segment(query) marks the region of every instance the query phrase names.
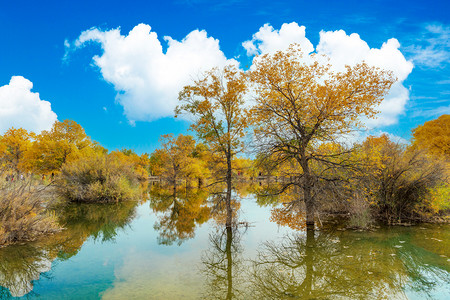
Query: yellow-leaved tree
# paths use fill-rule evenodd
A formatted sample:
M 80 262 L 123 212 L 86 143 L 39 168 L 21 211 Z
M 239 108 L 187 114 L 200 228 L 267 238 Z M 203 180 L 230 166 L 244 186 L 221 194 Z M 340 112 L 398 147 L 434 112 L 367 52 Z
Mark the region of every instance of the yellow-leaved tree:
M 34 137 L 34 133 L 28 131 L 22 128 L 17 129 L 13 127 L 6 131 L 4 135 L 0 138 L 0 164 L 16 173 L 23 172 L 25 171 L 24 164 L 24 156 L 28 151 L 30 147 L 32 138 Z
M 330 181 L 337 180 L 337 178 L 322 176 L 313 170 L 312 163 L 323 164 L 331 169 L 347 163 L 338 159 L 341 153 L 317 153 L 318 147 L 325 142 L 335 142 L 351 131 L 361 127 L 360 117 L 375 117 L 379 105 L 395 80 L 392 73 L 361 63 L 354 66 L 347 66 L 344 72 L 335 72 L 331 65 L 315 55 L 304 54 L 297 45 L 293 45 L 288 50 L 260 56 L 255 59 L 250 78 L 255 90 L 255 105 L 252 110 L 255 123 L 255 139 L 261 152 L 282 162 L 289 161 L 295 163 L 299 171 L 289 184 L 300 186 L 300 191 L 297 202 L 304 201 L 306 208 L 306 225 L 314 225 L 315 204 L 314 188 L 320 180 Z
M 445 114 L 436 119 L 426 122 L 422 125 L 419 126 L 412 131 L 413 135 L 413 144 L 420 149 L 424 149 L 428 150 L 431 154 L 445 157 L 446 159 L 450 159 L 450 115 Z
M 434 213 L 437 212 L 446 210 L 450 210 L 450 115 L 445 114 L 436 119 L 426 122 L 423 124 L 412 130 L 413 138 L 413 148 L 424 150 L 434 158 L 443 161 L 445 166 L 445 171 L 447 179 L 442 184 L 431 189 L 430 205 Z
M 185 179 L 187 184 L 189 183 L 191 179 L 200 177 L 202 173 L 206 173 L 207 171 L 205 163 L 196 156 L 197 145 L 193 137 L 189 135 L 183 135 L 181 134 L 175 137 L 171 133 L 160 137 L 161 148 L 153 151 L 151 160 L 153 173 L 166 178 L 173 187 L 174 194 L 176 194 L 177 184 L 181 179 Z
M 176 108 L 176 115 L 183 113 L 190 115 L 194 118 L 191 128 L 196 132 L 198 136 L 222 161 L 226 166 L 221 179 L 222 182 L 226 182 L 227 188 L 224 197 L 227 209 L 227 216 L 226 226 L 230 228 L 232 220 L 231 194 L 232 184 L 232 161 L 236 154 L 243 150 L 243 139 L 248 123 L 248 112 L 244 105 L 244 96 L 247 90 L 247 84 L 245 74 L 233 65 L 229 65 L 221 69 L 215 68 L 205 73 L 203 77 L 193 82 L 192 85 L 185 86 L 179 94 L 179 98 L 181 105 Z
M 50 131 L 43 131 L 37 135 L 33 144 L 27 152 L 24 159 L 29 170 L 36 172 L 48 173 L 60 171 L 63 164 L 69 160 L 73 160 L 79 157 L 83 151 L 90 151 L 97 147 L 101 151 L 106 152 L 106 150 L 102 149 L 88 137 L 81 125 L 71 120 L 64 120 L 63 122 L 55 121 Z M 86 156 L 91 155 L 86 153 Z

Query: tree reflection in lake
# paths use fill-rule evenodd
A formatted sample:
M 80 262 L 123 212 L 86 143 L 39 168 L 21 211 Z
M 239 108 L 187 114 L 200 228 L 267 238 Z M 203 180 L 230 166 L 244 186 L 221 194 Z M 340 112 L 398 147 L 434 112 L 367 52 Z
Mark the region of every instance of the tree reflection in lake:
M 21 297 L 32 291 L 33 287 L 32 281 L 40 279 L 41 273 L 49 271 L 51 269 L 52 261 L 56 258 L 44 248 L 36 247 L 29 244 L 25 244 L 23 245 L 17 245 L 0 249 L 0 299 L 7 299 L 11 297 Z
M 113 241 L 119 230 L 123 230 L 131 221 L 135 216 L 135 209 L 138 203 L 134 201 L 126 201 L 112 204 L 81 204 L 75 203 L 64 206 L 59 212 L 60 218 L 60 222 L 71 232 L 73 236 L 93 237 L 95 239 L 101 239 L 102 242 Z
M 65 229 L 62 231 L 34 242 L 21 245 L 13 245 L 0 249 L 0 298 L 19 297 L 26 295 L 32 295 L 33 281 L 38 280 L 43 274 L 48 277 L 54 260 L 66 260 L 77 254 L 84 242 L 90 237 L 101 240 L 102 242 L 113 241 L 119 229 L 123 229 L 135 217 L 135 208 L 138 202 L 124 202 L 113 204 L 69 204 L 57 209 L 57 214 Z
M 213 205 L 213 216 L 216 224 L 214 232 L 210 233 L 209 238 L 210 245 L 207 250 L 202 253 L 202 266 L 201 270 L 206 279 L 206 288 L 202 298 L 205 299 L 241 299 L 245 293 L 246 290 L 244 286 L 245 280 L 245 265 L 242 257 L 243 249 L 241 243 L 241 239 L 248 227 L 247 222 L 238 222 L 239 211 L 241 202 L 236 200 L 236 198 L 242 199 L 247 194 L 248 188 L 241 186 L 234 187 L 233 191 L 225 192 L 218 185 L 215 191 L 211 192 L 211 196 L 209 200 Z M 227 194 L 233 196 L 226 202 Z
M 215 232 L 211 233 L 209 237 L 210 245 L 208 249 L 202 253 L 202 262 L 203 266 L 201 270 L 205 277 L 207 286 L 202 298 L 205 299 L 227 299 L 242 298 L 244 291 L 242 285 L 245 282 L 244 277 L 245 271 L 242 256 L 243 249 L 241 243 L 241 236 L 245 233 L 245 229 L 234 226 L 230 227 L 218 226 Z
M 157 215 L 158 219 L 153 228 L 159 232 L 158 243 L 165 245 L 170 245 L 176 242 L 179 246 L 183 241 L 195 237 L 195 227 L 209 220 L 211 212 L 207 202 L 208 192 L 201 189 L 186 189 L 177 191 L 172 187 L 156 185 L 152 187 L 150 194 L 151 195 L 150 206 Z
M 363 238 L 356 233 L 331 232 L 326 230 L 316 231 L 307 228 L 306 234 L 296 233 L 285 236 L 281 242 L 266 242 L 263 246 L 253 264 L 250 279 L 252 283 L 252 295 L 261 299 L 288 299 L 292 298 L 311 299 L 390 299 L 394 298 L 407 299 L 406 290 L 410 290 L 429 298 L 438 281 L 445 284 L 449 282 L 449 271 L 433 265 L 426 255 L 415 253 L 418 249 L 410 245 L 401 243 L 396 236 L 386 239 L 386 231 L 378 237 L 376 233 L 368 234 Z
M 30 298 L 41 297 L 45 299 L 61 299 L 76 289 L 87 298 L 98 298 L 101 292 L 104 298 L 169 299 L 378 299 L 386 298 L 450 299 L 450 229 L 449 225 L 423 224 L 419 226 L 378 228 L 372 231 L 361 232 L 343 229 L 341 224 L 333 224 L 329 221 L 314 232 L 306 229 L 299 220 L 303 217 L 302 210 L 290 210 L 285 205 L 262 207 L 255 204 L 252 198 L 241 200 L 247 190 L 236 187 L 233 192 L 232 226 L 226 226 L 229 211 L 221 198 L 223 189 L 211 194 L 198 190 L 185 191 L 179 188 L 175 199 L 163 197 L 163 192 L 137 209 L 135 202 L 101 205 L 76 204 L 63 207 L 56 212 L 66 229 L 47 238 L 21 245 L 15 245 L 0 249 L 0 291 L 0 300 L 23 295 Z M 196 234 L 195 239 L 177 247 L 158 246 L 154 240 L 145 239 L 157 217 L 156 221 L 174 232 L 174 245 L 181 238 Z M 132 231 L 128 225 L 135 215 L 135 210 L 140 212 Z M 206 223 L 198 230 L 201 223 L 198 211 L 204 211 Z M 178 212 L 174 213 L 174 200 L 178 203 Z M 79 256 L 73 258 L 88 239 Z M 255 226 L 247 227 L 243 219 Z M 154 209 L 156 216 L 151 214 L 150 208 Z

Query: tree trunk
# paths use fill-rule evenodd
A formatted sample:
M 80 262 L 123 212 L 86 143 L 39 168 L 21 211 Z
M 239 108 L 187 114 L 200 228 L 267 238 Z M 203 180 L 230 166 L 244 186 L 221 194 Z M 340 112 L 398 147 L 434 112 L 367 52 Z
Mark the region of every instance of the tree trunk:
M 173 186 L 173 194 L 176 195 L 177 183 L 177 179 L 176 175 L 174 175 Z
M 314 264 L 315 237 L 314 226 L 312 225 L 307 225 L 306 239 L 305 256 L 305 267 L 306 265 L 305 274 L 305 278 L 303 284 L 304 288 L 303 292 L 303 296 L 311 296 L 313 290 Z
M 232 244 L 232 230 L 231 226 L 226 228 L 227 236 L 226 248 L 227 268 L 227 295 L 226 299 L 231 299 L 233 298 L 232 287 L 232 263 L 233 265 L 232 258 L 231 246 Z
M 226 205 L 227 213 L 226 226 L 227 228 L 231 227 L 232 221 L 232 215 L 231 200 L 232 180 L 232 173 L 231 158 L 231 154 L 229 151 L 227 154 L 227 166 L 226 181 L 227 185 L 226 198 Z
M 303 171 L 304 180 L 303 189 L 303 193 L 304 201 L 306 209 L 306 225 L 314 227 L 314 223 L 315 205 L 314 200 L 312 196 L 313 182 L 309 167 L 308 161 L 306 160 L 305 156 L 302 156 L 301 163 L 301 164 Z
M 305 185 L 304 190 L 304 198 L 306 209 L 306 223 L 307 227 L 310 226 L 314 227 L 314 220 L 315 208 L 314 201 L 311 194 L 311 190 L 312 190 L 311 186 L 307 185 Z

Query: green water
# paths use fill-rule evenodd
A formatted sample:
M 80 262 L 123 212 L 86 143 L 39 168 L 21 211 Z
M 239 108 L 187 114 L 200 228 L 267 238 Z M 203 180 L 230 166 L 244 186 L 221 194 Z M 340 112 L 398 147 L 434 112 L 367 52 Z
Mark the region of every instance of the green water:
M 39 241 L 0 249 L 0 299 L 20 298 L 59 299 L 342 299 L 450 299 L 450 226 L 428 224 L 409 227 L 380 227 L 373 231 L 363 232 L 342 229 L 328 223 L 313 232 L 276 224 L 270 206 L 260 207 L 252 195 L 242 198 L 236 218 L 240 225 L 228 230 L 221 223 L 222 216 L 210 217 L 211 206 L 205 201 L 208 195 L 198 193 L 188 198 L 156 197 L 146 202 L 102 205 L 70 205 L 58 213 L 67 230 Z

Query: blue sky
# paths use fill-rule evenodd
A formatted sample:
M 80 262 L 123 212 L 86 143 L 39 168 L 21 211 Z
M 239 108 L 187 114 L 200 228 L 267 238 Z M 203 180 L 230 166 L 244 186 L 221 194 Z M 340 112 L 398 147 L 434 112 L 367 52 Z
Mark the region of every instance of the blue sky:
M 244 68 L 252 64 L 252 54 L 275 50 L 292 39 L 334 55 L 337 64 L 346 62 L 354 57 L 373 58 L 374 62 L 394 68 L 403 79 L 383 113 L 383 120 L 375 124 L 374 132 L 387 132 L 408 140 L 411 129 L 450 110 L 450 5 L 448 1 L 210 1 L 203 0 L 179 1 L 68 1 L 16 1 L 0 1 L 0 135 L 6 128 L 19 126 L 38 131 L 47 127 L 56 117 L 60 120 L 71 119 L 81 124 L 92 138 L 111 150 L 125 147 L 134 149 L 139 153 L 153 151 L 158 145 L 159 135 L 167 133 L 186 133 L 189 122 L 173 119 L 169 114 L 176 100 L 176 88 L 186 81 L 187 74 L 198 72 L 195 61 L 200 58 L 205 60 L 205 65 L 224 64 L 234 58 Z M 254 51 L 241 45 L 248 40 Z M 50 102 L 50 108 L 42 100 Z

